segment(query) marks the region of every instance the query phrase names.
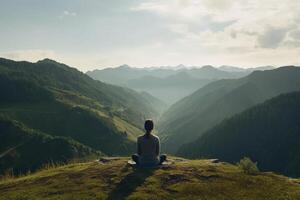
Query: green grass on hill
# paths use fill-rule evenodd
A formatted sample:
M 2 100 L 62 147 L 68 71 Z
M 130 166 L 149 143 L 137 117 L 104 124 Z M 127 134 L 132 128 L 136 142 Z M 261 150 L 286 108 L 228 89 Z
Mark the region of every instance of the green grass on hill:
M 156 118 L 160 115 L 159 105 L 161 102 L 152 103 L 157 99 L 148 95 L 138 93 L 133 90 L 96 81 L 79 71 L 66 65 L 47 59 L 36 63 L 24 62 L 16 62 L 11 60 L 0 58 L 0 89 L 1 93 L 0 104 L 0 114 L 10 119 L 15 120 L 30 128 L 48 135 L 55 136 L 60 136 L 70 138 L 82 144 L 111 156 L 116 155 L 127 155 L 135 149 L 135 142 L 136 136 L 142 133 L 143 123 L 145 118 Z
M 66 163 L 72 160 L 90 160 L 100 156 L 101 152 L 96 151 L 70 138 L 58 136 L 52 136 L 39 131 L 28 128 L 23 124 L 13 120 L 5 118 L 0 113 L 0 139 L 1 143 L 0 148 L 0 174 L 12 173 L 16 174 L 25 173 L 32 171 L 37 170 L 42 166 L 48 163 Z
M 127 158 L 118 158 L 104 163 L 94 162 L 71 164 L 55 168 L 43 170 L 33 174 L 24 177 L 3 179 L 0 182 L 0 199 L 6 200 L 15 199 L 77 199 L 105 199 L 110 200 L 127 199 L 129 200 L 140 199 L 187 199 L 191 200 L 195 199 L 216 200 L 227 199 L 233 200 L 268 199 L 272 200 L 281 199 L 293 200 L 300 199 L 300 179 L 292 179 L 271 173 L 260 173 L 254 176 L 245 174 L 236 166 L 226 163 L 213 163 L 208 160 L 184 160 L 178 161 L 174 164 L 157 169 L 148 170 L 134 169 L 126 163 Z

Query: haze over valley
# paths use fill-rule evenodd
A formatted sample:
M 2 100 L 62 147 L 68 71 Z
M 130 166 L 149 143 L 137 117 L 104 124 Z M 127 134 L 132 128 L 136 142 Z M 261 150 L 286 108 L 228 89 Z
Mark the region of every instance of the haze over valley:
M 143 133 L 143 120 L 150 118 L 155 120 L 157 133 L 161 138 L 163 151 L 175 155 L 183 155 L 187 157 L 195 157 L 197 151 L 192 148 L 186 148 L 187 143 L 201 144 L 202 138 L 230 118 L 268 100 L 283 94 L 295 92 L 300 90 L 300 68 L 293 66 L 275 68 L 271 67 L 247 69 L 228 67 L 215 68 L 211 66 L 193 68 L 181 67 L 176 69 L 172 68 L 132 68 L 128 66 L 98 70 L 85 74 L 64 64 L 48 59 L 43 60 L 33 63 L 23 61 L 18 62 L 1 58 L 1 89 L 3 96 L 1 100 L 2 145 L 1 162 L 1 170 L 3 174 L 9 167 L 17 171 L 34 170 L 48 160 L 66 161 L 75 158 L 94 157 L 98 155 L 127 155 L 135 150 L 135 138 Z M 59 152 L 45 152 L 42 157 L 37 156 L 31 163 L 26 163 L 34 149 L 40 148 L 41 153 L 45 151 L 46 144 L 53 148 L 58 145 Z M 250 156 L 255 159 L 257 154 L 249 154 L 245 153 L 231 161 L 235 161 L 244 156 Z M 156 92 L 158 90 L 174 101 L 165 99 Z M 286 171 L 273 168 L 282 173 L 290 174 Z M 37 146 L 32 150 L 31 142 Z M 274 170 L 271 166 L 265 170 Z M 46 143 L 38 147 L 38 143 Z M 296 144 L 290 147 L 298 148 Z M 299 175 L 297 171 L 291 174 Z M 93 80 L 90 76 L 99 79 Z M 221 134 L 230 134 L 225 131 Z M 19 141 L 18 137 L 25 138 Z M 270 140 L 275 139 L 270 135 Z
M 159 99 L 169 106 L 180 99 L 193 93 L 198 89 L 211 82 L 222 79 L 239 78 L 248 75 L 255 70 L 262 70 L 273 69 L 274 67 L 270 66 L 244 69 L 236 67 L 228 66 L 214 67 L 209 65 L 200 67 L 195 66 L 189 67 L 182 65 L 175 66 L 136 68 L 127 65 L 123 65 L 115 68 L 107 68 L 100 70 L 87 71 L 87 74 L 94 79 L 117 85 L 128 87 L 135 90 L 146 92 Z

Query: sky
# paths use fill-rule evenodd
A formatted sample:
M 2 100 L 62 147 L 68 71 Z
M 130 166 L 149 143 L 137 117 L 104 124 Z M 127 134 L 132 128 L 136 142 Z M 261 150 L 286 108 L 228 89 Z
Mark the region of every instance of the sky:
M 247 68 L 268 65 L 278 66 L 289 65 L 300 65 L 300 0 L 0 0 L 0 57 L 18 60 L 36 61 L 45 58 L 53 59 L 70 65 L 84 71 L 109 67 L 114 67 L 124 64 L 136 67 L 165 66 L 175 66 L 181 64 L 189 66 L 214 65 L 212 66 L 229 65 Z

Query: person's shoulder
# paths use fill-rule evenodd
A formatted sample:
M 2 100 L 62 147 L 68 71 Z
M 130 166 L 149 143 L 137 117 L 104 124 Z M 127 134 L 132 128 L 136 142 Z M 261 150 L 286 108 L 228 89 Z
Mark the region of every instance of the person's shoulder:
M 152 135 L 155 140 L 159 140 L 159 137 L 156 135 L 152 134 Z
M 139 140 L 143 139 L 144 135 L 139 135 L 137 138 L 137 140 Z

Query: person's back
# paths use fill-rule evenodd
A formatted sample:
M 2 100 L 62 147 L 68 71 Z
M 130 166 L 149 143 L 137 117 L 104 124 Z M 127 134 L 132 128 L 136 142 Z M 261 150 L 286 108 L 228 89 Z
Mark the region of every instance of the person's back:
M 154 124 L 152 120 L 146 120 L 144 125 L 146 132 L 144 135 L 138 137 L 137 142 L 137 154 L 132 155 L 132 159 L 136 162 L 137 165 L 146 166 L 154 166 L 160 164 L 166 160 L 166 155 L 163 155 L 159 156 L 160 152 L 160 142 L 158 136 L 156 136 L 151 133 L 154 127 Z
M 140 164 L 150 165 L 153 164 L 158 164 L 159 162 L 159 157 L 158 159 L 159 153 L 159 138 L 156 136 L 151 134 L 147 135 L 146 134 L 141 136 L 139 136 L 137 141 L 138 149 L 138 154 L 140 157 L 140 161 L 139 159 Z

